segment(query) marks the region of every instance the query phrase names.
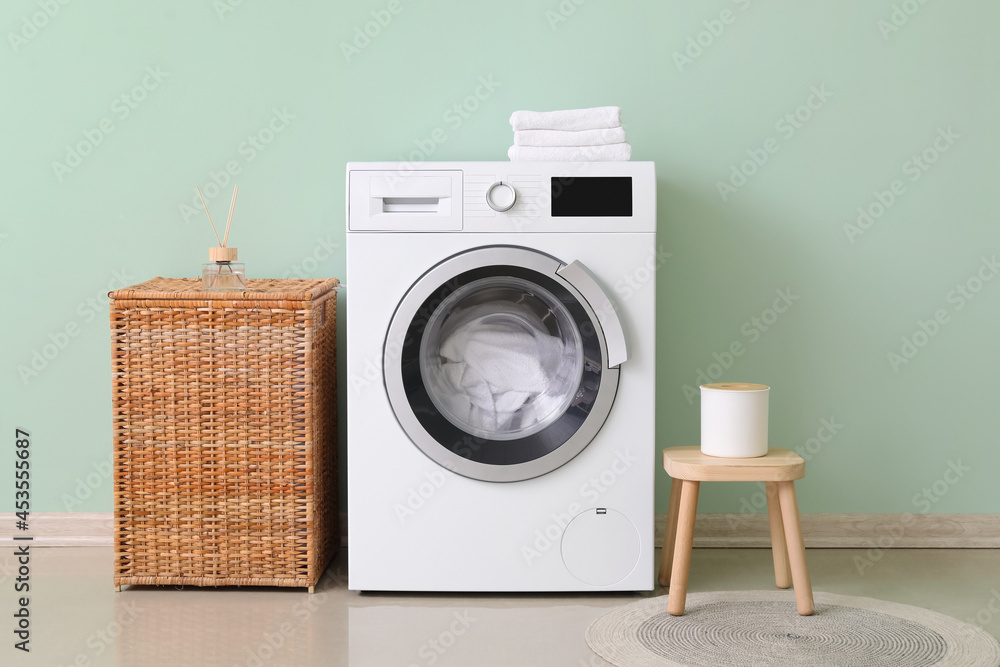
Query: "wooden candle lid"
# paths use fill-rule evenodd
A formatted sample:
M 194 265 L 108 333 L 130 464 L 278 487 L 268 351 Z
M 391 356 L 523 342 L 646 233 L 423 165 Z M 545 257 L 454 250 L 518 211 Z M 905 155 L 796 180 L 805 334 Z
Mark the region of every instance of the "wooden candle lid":
M 741 391 L 760 391 L 770 389 L 766 385 L 750 383 L 723 382 L 725 383 L 715 383 L 702 385 L 703 388 L 718 390 Z

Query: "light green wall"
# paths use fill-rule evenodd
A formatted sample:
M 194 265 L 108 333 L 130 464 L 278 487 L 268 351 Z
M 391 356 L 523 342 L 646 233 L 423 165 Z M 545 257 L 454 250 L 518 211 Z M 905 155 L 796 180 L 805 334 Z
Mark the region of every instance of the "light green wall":
M 230 161 L 236 162 L 241 190 L 232 236 L 253 278 L 282 276 L 305 262 L 307 276 L 344 276 L 344 165 L 349 160 L 396 160 L 441 127 L 447 140 L 434 146 L 432 160 L 501 160 L 511 142 L 510 111 L 620 104 L 635 159 L 657 162 L 660 242 L 672 256 L 658 276 L 658 446 L 698 443 L 698 407 L 681 390 L 736 341 L 745 347 L 721 378 L 771 384 L 771 444 L 804 448 L 827 417 L 844 426 L 812 455 L 799 497 L 804 512 L 1000 512 L 999 384 L 1000 280 L 986 282 L 970 302 L 948 297 L 998 251 L 1000 5 L 987 0 L 954 2 L 878 1 L 546 2 L 268 2 L 102 3 L 8 0 L 0 13 L 0 278 L 5 290 L 0 326 L 0 436 L 9 461 L 15 426 L 33 432 L 36 511 L 61 511 L 110 452 L 109 342 L 105 293 L 123 271 L 130 283 L 158 275 L 194 277 L 213 239 L 202 213 L 180 209 Z M 755 499 L 752 485 L 708 485 L 702 494 L 702 511 L 739 511 Z M 909 362 L 893 370 L 887 356 L 940 309 L 948 320 Z M 114 128 L 79 166 L 60 177 L 52 165 L 105 118 Z M 900 194 L 881 218 L 850 243 L 844 228 L 897 178 Z M 777 148 L 753 176 L 723 202 L 717 184 L 754 149 Z M 80 329 L 37 376 L 23 382 L 17 370 L 70 324 Z M 914 182 L 905 163 L 949 127 L 959 138 Z M 363 48 L 347 57 L 341 47 L 388 7 L 402 10 Z M 752 324 L 786 288 L 799 298 L 754 342 Z M 778 121 L 807 101 L 814 86 L 832 93 L 794 133 Z M 295 116 L 259 154 L 240 144 L 269 125 L 275 109 Z M 490 78 L 499 84 L 466 119 L 448 112 Z M 74 510 L 110 511 L 111 487 L 92 474 L 96 490 Z M 144 81 L 150 89 L 133 110 L 114 101 Z M 35 35 L 23 24 L 45 6 L 59 9 Z M 913 497 L 935 484 L 947 493 L 934 502 L 914 503 Z M 707 46 L 688 64 L 675 58 L 700 37 Z M 895 4 L 917 12 L 889 33 Z M 657 507 L 664 511 L 668 481 L 660 470 Z M 211 204 L 220 219 L 228 206 L 228 189 Z M 968 469 L 944 482 L 950 460 Z M 147 76 L 147 67 L 166 73 L 160 82 Z

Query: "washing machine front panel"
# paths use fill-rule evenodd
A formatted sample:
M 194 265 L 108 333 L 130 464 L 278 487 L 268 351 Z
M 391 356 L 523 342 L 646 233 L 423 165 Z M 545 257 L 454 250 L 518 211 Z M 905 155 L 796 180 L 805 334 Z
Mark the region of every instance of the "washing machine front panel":
M 356 163 L 348 165 L 347 291 L 341 294 L 347 340 L 345 366 L 350 587 L 353 591 L 515 591 L 649 590 L 653 587 L 655 442 L 655 275 L 663 256 L 656 243 L 655 175 L 652 163 L 432 163 L 402 170 L 394 163 Z M 564 350 L 579 350 L 582 365 L 596 339 L 603 361 L 598 396 L 577 434 L 584 446 L 561 466 L 551 458 L 569 452 L 570 442 L 526 463 L 479 464 L 438 444 L 410 408 L 402 372 L 403 343 L 422 305 L 427 319 L 440 307 L 436 324 L 427 321 L 418 330 L 415 369 L 463 322 L 453 318 L 484 302 L 516 303 L 522 297 L 541 319 L 554 319 L 544 330 L 560 341 Z M 581 194 L 606 195 L 590 177 L 632 177 L 632 216 L 620 207 L 599 218 L 590 208 L 582 210 L 554 210 L 549 200 L 557 195 L 557 185 L 584 187 L 570 199 L 581 203 Z M 546 473 L 511 483 L 494 483 L 449 468 L 466 464 L 527 474 L 521 466 L 544 463 L 552 468 Z M 559 421 L 508 424 L 508 436 L 494 444 L 513 444 L 523 437 L 536 437 Z M 515 247 L 532 263 L 473 253 Z M 456 275 L 484 267 L 503 267 L 462 284 L 448 283 Z M 576 297 L 589 318 L 581 320 L 561 289 Z M 423 432 L 435 459 L 416 445 L 413 433 Z M 605 397 L 610 411 L 603 420 L 593 416 Z M 517 201 L 508 210 L 502 197 L 514 189 Z M 435 326 L 420 356 L 424 333 Z M 576 372 L 576 352 L 566 368 Z M 587 319 L 598 335 L 588 337 Z M 429 394 L 425 402 L 438 410 Z
M 520 481 L 549 473 L 575 457 L 594 439 L 611 410 L 618 384 L 618 364 L 628 355 L 613 304 L 578 263 L 566 264 L 541 252 L 522 247 L 492 246 L 471 249 L 444 260 L 423 275 L 404 296 L 393 317 L 384 346 L 385 383 L 395 416 L 414 444 L 439 465 L 464 476 L 490 482 Z

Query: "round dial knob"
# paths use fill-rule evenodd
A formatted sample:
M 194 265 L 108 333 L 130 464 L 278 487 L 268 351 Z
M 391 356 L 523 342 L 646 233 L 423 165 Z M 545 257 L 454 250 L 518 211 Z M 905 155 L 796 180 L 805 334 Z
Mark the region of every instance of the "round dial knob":
M 503 212 L 509 210 L 514 204 L 516 200 L 516 192 L 513 186 L 502 181 L 499 181 L 492 184 L 488 189 L 486 193 L 486 200 L 489 206 L 494 210 L 498 212 Z

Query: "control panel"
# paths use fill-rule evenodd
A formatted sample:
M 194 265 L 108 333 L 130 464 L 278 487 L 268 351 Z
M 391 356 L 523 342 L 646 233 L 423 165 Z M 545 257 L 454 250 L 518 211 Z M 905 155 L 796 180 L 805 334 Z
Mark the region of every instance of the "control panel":
M 554 163 L 462 162 L 403 165 L 388 163 L 348 163 L 348 231 L 476 232 L 655 231 L 655 170 L 652 162 Z

